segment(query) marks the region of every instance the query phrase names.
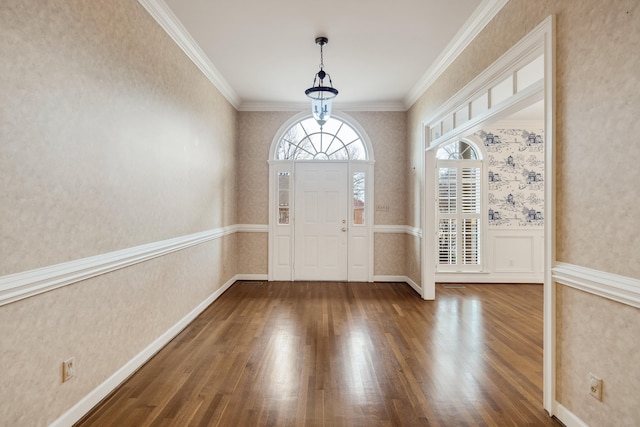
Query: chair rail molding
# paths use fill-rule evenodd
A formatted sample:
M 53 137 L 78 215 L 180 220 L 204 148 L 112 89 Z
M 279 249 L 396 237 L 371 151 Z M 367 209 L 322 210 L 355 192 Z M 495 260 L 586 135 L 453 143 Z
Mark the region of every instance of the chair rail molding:
M 383 234 L 408 234 L 418 238 L 422 237 L 422 230 L 419 228 L 406 225 L 374 225 L 373 230 L 374 233 Z
M 552 270 L 552 276 L 554 281 L 561 285 L 567 286 L 638 308 L 640 308 L 640 279 L 623 276 L 589 268 L 566 263 L 557 263 Z
M 139 263 L 177 251 L 223 237 L 238 232 L 255 232 L 257 227 L 252 227 L 244 225 L 232 225 L 142 245 L 98 255 L 17 273 L 0 277 L 0 306 L 14 302 L 103 274 Z

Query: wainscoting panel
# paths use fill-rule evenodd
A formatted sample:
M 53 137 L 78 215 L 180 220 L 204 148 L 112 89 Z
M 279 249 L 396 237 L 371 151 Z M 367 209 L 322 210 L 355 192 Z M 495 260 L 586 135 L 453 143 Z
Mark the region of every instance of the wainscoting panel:
M 515 230 L 514 229 L 489 229 L 485 235 L 483 266 L 482 271 L 475 272 L 445 273 L 436 273 L 436 281 L 440 282 L 487 283 L 544 283 L 544 230 Z
M 533 273 L 535 270 L 535 252 L 534 236 L 495 236 L 493 240 L 494 258 L 494 271 L 502 273 L 524 272 Z

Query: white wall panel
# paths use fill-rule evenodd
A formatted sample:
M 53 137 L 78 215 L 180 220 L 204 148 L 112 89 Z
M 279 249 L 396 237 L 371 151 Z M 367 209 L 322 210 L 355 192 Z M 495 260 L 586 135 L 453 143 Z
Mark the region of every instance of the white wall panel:
M 498 272 L 533 272 L 535 267 L 534 258 L 534 236 L 495 236 L 493 240 L 494 258 L 493 271 Z

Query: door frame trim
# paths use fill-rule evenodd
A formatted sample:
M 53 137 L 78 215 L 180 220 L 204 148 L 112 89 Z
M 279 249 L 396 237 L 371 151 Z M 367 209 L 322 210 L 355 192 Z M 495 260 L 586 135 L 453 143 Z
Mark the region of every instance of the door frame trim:
M 430 172 L 428 167 L 434 163 L 434 147 L 479 129 L 482 123 L 488 120 L 495 120 L 535 100 L 544 99 L 545 155 L 545 196 L 544 289 L 543 387 L 543 407 L 552 416 L 556 414 L 555 402 L 556 384 L 555 378 L 556 368 L 556 308 L 555 283 L 552 276 L 552 270 L 556 264 L 555 248 L 555 88 L 556 23 L 554 15 L 550 15 L 499 58 L 446 102 L 432 115 L 422 122 L 424 164 L 423 177 L 425 181 Z M 492 107 L 485 112 L 459 126 L 453 121 L 453 128 L 432 138 L 431 128 L 445 122 L 449 124 L 448 117 L 483 93 L 488 91 L 508 74 L 517 70 L 519 66 L 523 66 L 531 59 L 540 54 L 544 56 L 544 78 Z M 422 293 L 424 299 L 435 299 L 435 267 L 427 256 L 435 238 L 433 217 L 427 208 L 430 199 L 429 184 L 423 187 L 422 215 L 421 219 L 424 229 L 424 238 L 422 244 Z M 446 129 L 443 124 L 441 130 Z

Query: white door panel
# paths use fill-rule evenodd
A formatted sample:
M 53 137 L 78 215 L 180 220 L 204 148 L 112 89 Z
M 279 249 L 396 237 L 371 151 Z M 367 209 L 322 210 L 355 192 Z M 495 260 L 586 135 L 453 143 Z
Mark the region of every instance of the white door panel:
M 347 195 L 348 164 L 324 162 L 322 163 L 298 163 L 295 167 L 296 178 L 295 199 L 300 202 L 295 203 L 295 231 L 294 280 L 319 280 L 338 281 L 347 280 L 347 231 L 348 199 Z

